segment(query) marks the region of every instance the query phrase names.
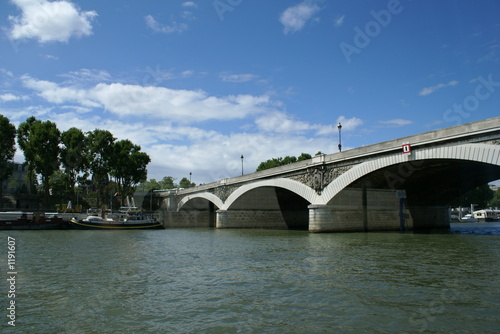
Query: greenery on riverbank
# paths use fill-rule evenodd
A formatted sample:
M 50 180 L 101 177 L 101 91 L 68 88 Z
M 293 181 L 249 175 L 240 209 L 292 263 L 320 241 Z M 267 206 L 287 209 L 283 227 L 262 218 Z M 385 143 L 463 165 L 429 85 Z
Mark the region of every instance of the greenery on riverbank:
M 7 181 L 14 171 L 13 157 L 16 150 L 15 139 L 24 154 L 27 179 L 19 183 L 16 192 L 19 198 L 24 198 L 25 205 L 32 203 L 41 202 L 45 208 L 50 208 L 61 201 L 88 202 L 98 206 L 109 202 L 110 198 L 117 197 L 122 203 L 127 196 L 133 194 L 137 185 L 147 179 L 147 166 L 151 160 L 147 153 L 141 152 L 141 147 L 128 140 L 117 140 L 110 131 L 97 129 L 85 133 L 80 129 L 73 127 L 63 132 L 58 129 L 56 124 L 50 121 L 43 122 L 31 116 L 16 129 L 5 116 L 0 115 L 0 182 Z M 3 207 L 3 195 L 0 191 L 0 208 Z

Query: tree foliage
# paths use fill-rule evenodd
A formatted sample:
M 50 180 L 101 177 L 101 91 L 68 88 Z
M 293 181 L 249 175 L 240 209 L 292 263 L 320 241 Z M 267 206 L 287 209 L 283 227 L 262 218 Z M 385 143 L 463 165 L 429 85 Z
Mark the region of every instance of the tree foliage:
M 495 207 L 500 208 L 500 189 L 495 191 L 493 196 L 489 204 L 491 207 Z
M 113 144 L 115 140 L 111 132 L 104 130 L 96 129 L 93 131 L 87 133 L 88 148 L 87 153 L 87 158 L 89 162 L 89 171 L 92 176 L 92 183 L 93 189 L 95 189 L 97 193 L 97 205 L 101 205 L 107 197 L 104 188 L 109 182 L 109 177 L 108 172 L 110 169 L 110 163 L 113 158 Z
M 60 159 L 69 183 L 69 187 L 74 190 L 78 175 L 86 171 L 88 167 L 87 142 L 85 135 L 81 130 L 73 127 L 61 134 L 61 141 L 63 145 Z
M 20 124 L 17 132 L 18 142 L 24 154 L 28 168 L 30 183 L 30 193 L 34 186 L 35 182 L 35 173 L 41 174 L 43 186 L 46 200 L 49 195 L 49 178 L 58 169 L 60 164 L 59 160 L 60 146 L 60 132 L 57 128 L 56 124 L 49 121 L 42 122 L 31 115 L 25 122 Z
M 130 140 L 121 140 L 113 143 L 113 159 L 109 162 L 110 168 L 110 173 L 115 179 L 118 186 L 118 191 L 122 194 L 122 198 L 133 194 L 134 190 L 134 186 L 147 179 L 147 166 L 150 162 L 150 158 L 145 152 L 140 152 L 141 147 L 133 144 Z
M 41 177 L 44 189 L 45 199 L 49 198 L 50 188 L 56 196 L 66 197 L 68 201 L 81 193 L 82 189 L 88 194 L 95 194 L 95 199 L 94 205 L 100 205 L 108 202 L 110 194 L 123 193 L 122 201 L 127 195 L 132 195 L 137 185 L 145 180 L 147 176 L 147 166 L 151 160 L 146 152 L 141 152 L 141 147 L 128 140 L 117 141 L 110 131 L 98 129 L 85 133 L 74 127 L 62 133 L 57 128 L 56 124 L 49 121 L 42 122 L 33 116 L 22 122 L 17 130 L 17 137 L 19 145 L 24 154 L 28 169 L 30 194 L 35 194 L 37 174 Z
M 185 176 L 184 179 L 183 177 L 179 183 L 179 187 L 182 188 L 190 188 L 196 186 L 196 184 L 192 182 L 188 179 Z
M 490 189 L 489 184 L 484 184 L 469 191 L 460 196 L 458 199 L 456 199 L 452 205 L 457 207 L 460 206 L 468 207 L 472 204 L 476 204 L 478 208 L 485 208 L 489 206 L 490 202 L 494 196 L 494 191 Z
M 29 181 L 28 190 L 29 194 L 32 194 L 35 190 L 35 169 L 34 165 L 35 155 L 35 150 L 33 146 L 33 143 L 30 138 L 32 131 L 32 127 L 35 123 L 40 122 L 33 115 L 24 122 L 20 124 L 17 130 L 17 138 L 19 146 L 23 152 L 27 166 L 28 172 L 28 177 Z
M 139 186 L 138 184 L 137 190 L 148 192 L 155 190 L 164 190 L 173 189 L 177 187 L 174 182 L 176 180 L 172 177 L 170 176 L 168 176 L 159 181 L 155 180 L 157 179 L 152 179 L 142 182 Z
M 3 188 L 2 183 L 10 177 L 13 171 L 12 164 L 12 160 L 14 156 L 16 149 L 15 147 L 16 129 L 14 125 L 12 125 L 8 119 L 2 115 L 0 115 L 0 208 L 3 208 Z
M 287 156 L 284 158 L 281 157 L 277 158 L 273 158 L 259 164 L 259 165 L 256 170 L 256 171 L 260 171 L 285 165 L 293 163 L 300 161 L 311 159 L 311 155 L 306 153 L 302 153 L 298 158 L 294 156 Z
M 60 132 L 57 128 L 56 124 L 49 121 L 43 122 L 35 122 L 31 127 L 31 131 L 29 140 L 33 155 L 33 164 L 35 172 L 41 174 L 44 191 L 46 198 L 48 198 L 50 189 L 49 184 L 49 178 L 55 171 L 59 169 L 60 163 L 59 157 L 60 153 Z

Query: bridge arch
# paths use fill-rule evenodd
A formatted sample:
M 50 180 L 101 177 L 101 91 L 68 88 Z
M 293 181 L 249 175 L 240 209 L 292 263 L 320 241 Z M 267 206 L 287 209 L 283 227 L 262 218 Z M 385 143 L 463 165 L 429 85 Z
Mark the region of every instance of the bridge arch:
M 376 159 L 370 160 L 355 166 L 332 182 L 324 189 L 320 198 L 318 198 L 318 204 L 326 204 L 332 199 L 341 191 L 352 183 L 366 175 L 389 166 L 407 163 L 417 166 L 421 162 L 427 160 L 458 160 L 476 162 L 498 166 L 500 167 L 500 146 L 488 144 L 464 144 L 460 145 L 424 148 L 414 150 L 410 156 L 399 153 L 399 152 Z
M 184 205 L 188 202 L 193 199 L 202 198 L 200 199 L 205 199 L 214 204 L 216 207 L 221 208 L 225 205 L 224 204 L 223 202 L 220 198 L 213 194 L 208 192 L 202 192 L 204 193 L 199 193 L 188 195 L 182 198 L 179 202 L 177 206 L 177 211 L 180 211 Z
M 310 187 L 299 182 L 294 180 L 283 178 L 279 178 L 277 179 L 272 179 L 259 181 L 248 184 L 243 185 L 236 190 L 228 197 L 223 206 L 224 207 L 218 207 L 224 210 L 228 210 L 235 201 L 243 195 L 251 190 L 263 187 L 274 187 L 283 188 L 288 190 L 298 195 L 306 200 L 310 203 L 315 203 L 318 197 L 317 193 Z

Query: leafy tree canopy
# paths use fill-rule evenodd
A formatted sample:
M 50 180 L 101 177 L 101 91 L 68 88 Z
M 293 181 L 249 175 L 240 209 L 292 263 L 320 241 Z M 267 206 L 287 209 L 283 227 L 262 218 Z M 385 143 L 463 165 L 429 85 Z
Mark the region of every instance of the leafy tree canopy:
M 306 153 L 302 153 L 298 158 L 294 156 L 287 156 L 284 158 L 281 157 L 277 158 L 273 158 L 259 164 L 256 171 L 260 171 L 285 165 L 296 162 L 311 159 L 311 155 Z
M 462 206 L 466 207 L 472 204 L 476 204 L 478 208 L 485 208 L 489 206 L 490 202 L 494 197 L 494 191 L 490 189 L 489 185 L 487 184 L 475 188 L 467 192 L 454 201 L 453 206 Z
M 0 208 L 3 208 L 3 188 L 2 183 L 10 177 L 13 171 L 13 165 L 11 160 L 13 159 L 16 149 L 15 147 L 16 129 L 14 125 L 12 125 L 8 119 L 2 115 L 0 115 Z

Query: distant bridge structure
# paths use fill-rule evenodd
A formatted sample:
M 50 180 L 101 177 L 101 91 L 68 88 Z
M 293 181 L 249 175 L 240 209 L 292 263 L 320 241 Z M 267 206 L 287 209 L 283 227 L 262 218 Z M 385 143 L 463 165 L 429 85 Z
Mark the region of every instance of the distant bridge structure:
M 449 228 L 449 202 L 472 188 L 500 178 L 500 117 L 483 120 L 397 139 L 327 155 L 316 156 L 312 159 L 219 181 L 188 189 L 155 193 L 161 198 L 161 219 L 166 227 L 266 228 L 271 229 L 300 229 L 312 232 L 335 232 L 409 230 Z

